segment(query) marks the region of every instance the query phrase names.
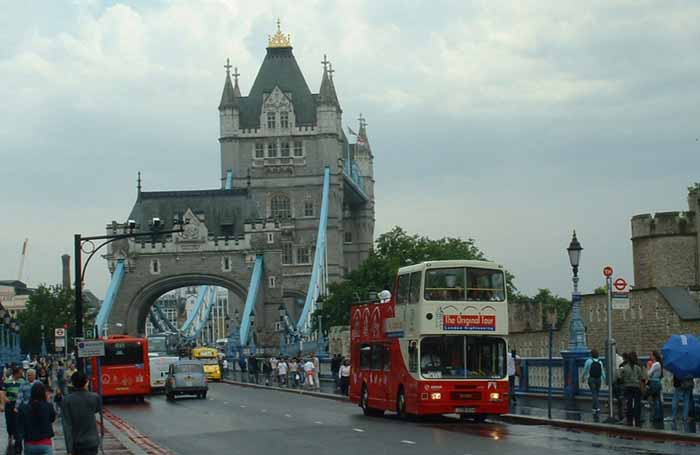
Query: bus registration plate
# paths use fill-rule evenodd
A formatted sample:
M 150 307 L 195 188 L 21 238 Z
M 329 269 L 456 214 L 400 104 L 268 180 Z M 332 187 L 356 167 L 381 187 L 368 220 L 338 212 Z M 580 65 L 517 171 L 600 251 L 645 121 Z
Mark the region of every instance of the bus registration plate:
M 472 407 L 459 407 L 455 408 L 455 410 L 456 413 L 474 413 L 476 412 L 476 408 Z

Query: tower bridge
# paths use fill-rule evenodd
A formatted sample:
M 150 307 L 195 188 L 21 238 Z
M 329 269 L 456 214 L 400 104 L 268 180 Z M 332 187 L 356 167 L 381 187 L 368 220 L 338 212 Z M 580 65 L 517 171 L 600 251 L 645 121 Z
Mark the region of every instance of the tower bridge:
M 269 38 L 266 54 L 247 96 L 242 95 L 239 85 L 240 73 L 226 60 L 224 85 L 219 105 L 221 188 L 194 190 L 143 191 L 140 176 L 136 200 L 127 219 L 146 227 L 153 218 L 158 219 L 163 230 L 170 230 L 176 222 L 185 222 L 183 232 L 146 239 L 125 239 L 112 243 L 106 257 L 113 280 L 98 318 L 98 329 L 104 333 L 144 334 L 151 307 L 162 294 L 181 287 L 202 285 L 221 286 L 229 291 L 227 314 L 241 314 L 240 321 L 234 320 L 230 335 L 240 341 L 240 345 L 279 346 L 281 336 L 301 339 L 311 337 L 310 316 L 317 307 L 318 296 L 326 292 L 327 283 L 340 280 L 369 256 L 374 234 L 374 195 L 373 156 L 362 116 L 356 133 L 347 128 L 354 141 L 344 134 L 342 111 L 335 87 L 332 65 L 324 55 L 319 91 L 312 94 L 294 56 L 289 36 L 282 33 L 278 25 L 277 32 Z M 109 234 L 125 231 L 128 224 L 113 222 L 106 227 Z M 151 321 L 163 319 L 156 313 Z

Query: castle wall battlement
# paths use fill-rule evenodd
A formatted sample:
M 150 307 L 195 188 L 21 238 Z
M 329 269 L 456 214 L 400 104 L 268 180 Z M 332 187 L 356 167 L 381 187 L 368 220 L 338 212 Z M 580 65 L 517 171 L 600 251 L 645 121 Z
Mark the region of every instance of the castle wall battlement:
M 672 212 L 659 212 L 655 214 L 643 214 L 634 216 L 631 220 L 632 240 L 639 238 L 654 236 L 676 236 L 697 235 L 696 220 L 696 213 L 692 212 L 670 211 Z

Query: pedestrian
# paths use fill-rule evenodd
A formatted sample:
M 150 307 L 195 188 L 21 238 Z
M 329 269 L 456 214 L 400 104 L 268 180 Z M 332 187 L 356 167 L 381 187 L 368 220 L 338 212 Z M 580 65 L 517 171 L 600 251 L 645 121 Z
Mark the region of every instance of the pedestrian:
M 251 354 L 248 358 L 248 369 L 249 381 L 258 384 L 259 366 L 259 362 L 255 354 Z
M 56 414 L 52 405 L 47 402 L 48 390 L 41 381 L 36 381 L 31 389 L 30 400 L 29 404 L 22 405 L 18 414 L 18 425 L 19 433 L 23 435 L 26 455 L 53 455 L 53 446 L 52 439 L 54 434 L 52 425 L 56 418 Z
M 293 388 L 297 388 L 299 385 L 300 379 L 298 370 L 299 366 L 298 367 L 297 357 L 292 357 L 289 363 L 289 375 Z
M 263 365 L 262 370 L 265 382 L 266 387 L 267 386 L 271 385 L 272 377 L 271 379 L 273 369 L 271 359 L 264 359 L 263 361 Z
M 348 394 L 348 390 L 350 379 L 351 368 L 347 359 L 343 359 L 340 367 L 338 372 L 340 389 L 341 390 L 341 394 L 347 396 Z
M 663 398 L 662 385 L 661 381 L 663 377 L 663 370 L 662 359 L 658 351 L 653 351 L 650 356 L 651 364 L 649 367 L 647 372 L 649 380 L 648 396 L 651 402 L 652 408 L 652 416 L 651 420 L 654 422 L 659 422 L 663 421 Z
M 4 407 L 6 425 L 6 429 L 8 434 L 8 448 L 14 445 L 15 453 L 19 454 L 22 450 L 22 440 L 17 427 L 17 419 L 16 404 L 19 396 L 20 388 L 24 383 L 23 370 L 18 366 L 12 367 L 12 373 L 10 378 L 6 379 L 3 385 L 2 403 Z
M 590 358 L 585 361 L 583 372 L 583 377 L 584 381 L 587 381 L 592 397 L 592 410 L 594 414 L 600 413 L 599 394 L 602 385 L 606 380 L 605 369 L 603 363 L 599 358 L 599 354 L 596 349 L 592 349 Z
M 42 382 L 45 386 L 48 389 L 52 388 L 51 387 L 50 375 L 49 374 L 46 367 L 42 364 L 37 372 L 37 376 L 38 380 Z
M 31 368 L 26 371 L 26 380 L 20 386 L 18 397 L 15 406 L 18 411 L 21 406 L 28 404 L 31 400 L 31 392 L 32 386 L 37 382 L 37 378 L 36 369 Z
M 640 366 L 636 353 L 634 351 L 627 353 L 627 362 L 622 368 L 619 373 L 624 389 L 624 395 L 626 403 L 626 425 L 639 427 L 641 424 L 641 406 L 642 388 L 647 379 L 646 370 Z
M 620 424 L 625 421 L 624 412 L 624 389 L 619 373 L 618 373 L 626 362 L 626 352 L 623 356 L 616 352 L 616 367 L 613 373 L 613 393 L 616 407 L 617 419 Z
M 336 391 L 339 387 L 339 371 L 342 361 L 340 354 L 334 354 L 334 355 L 331 361 L 331 371 L 335 386 Z
M 285 358 L 282 358 L 278 363 L 278 371 L 277 369 L 279 379 L 279 383 L 280 387 L 284 385 L 285 386 L 287 386 L 287 376 L 289 368 L 289 366 Z
M 66 395 L 66 371 L 63 361 L 58 361 L 58 367 L 56 371 L 56 382 L 61 395 L 64 396 Z
M 314 371 L 315 368 L 313 360 L 310 358 L 306 360 L 303 367 L 305 379 L 305 387 L 311 389 L 315 388 Z
M 320 361 L 318 357 L 315 352 L 311 352 L 311 359 L 313 363 L 314 367 L 313 373 L 314 385 L 317 390 L 320 391 Z
M 62 419 L 66 450 L 70 455 L 97 455 L 100 441 L 96 423 L 95 414 L 100 412 L 101 406 L 100 398 L 97 394 L 87 391 L 87 377 L 81 372 L 77 371 L 71 377 L 71 384 L 73 388 L 73 392 L 64 398 Z
M 509 395 L 512 403 L 515 404 L 517 403 L 517 399 L 515 393 L 515 379 L 518 375 L 518 371 L 520 358 L 516 353 L 516 349 L 512 349 L 510 355 L 507 356 L 507 372 L 509 383 Z
M 273 382 L 276 378 L 276 372 L 278 371 L 278 359 L 274 356 L 273 356 L 269 358 L 269 363 L 271 372 L 274 372 L 275 374 L 272 380 Z
M 673 380 L 674 392 L 672 398 L 672 410 L 671 417 L 664 420 L 667 421 L 675 422 L 677 417 L 678 405 L 679 401 L 682 401 L 683 405 L 683 421 L 687 422 L 690 415 L 691 401 L 692 390 L 694 386 L 694 381 L 692 377 L 687 377 L 682 379 L 674 375 Z

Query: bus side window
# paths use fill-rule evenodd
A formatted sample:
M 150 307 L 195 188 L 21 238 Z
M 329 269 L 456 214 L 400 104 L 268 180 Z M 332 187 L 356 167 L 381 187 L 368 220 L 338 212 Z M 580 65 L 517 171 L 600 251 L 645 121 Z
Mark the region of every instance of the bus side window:
M 409 284 L 410 274 L 399 275 L 397 294 L 396 300 L 398 304 L 404 304 L 408 303 L 409 299 Z
M 381 346 L 383 346 L 383 370 L 389 372 L 387 371 L 391 371 L 391 355 L 392 351 L 391 349 L 391 345 L 386 344 Z
M 409 341 L 408 354 L 409 352 L 409 371 L 414 373 L 418 373 L 418 355 L 417 342 L 412 340 L 413 341 Z
M 380 344 L 375 344 L 372 346 L 371 365 L 371 370 L 377 371 L 381 371 L 383 368 L 384 345 Z
M 371 362 L 371 345 L 367 344 L 363 344 L 360 349 L 360 370 L 369 370 Z
M 422 276 L 422 272 L 413 272 L 411 275 L 410 284 L 409 299 L 409 303 L 413 304 L 419 302 L 420 298 L 421 280 Z

